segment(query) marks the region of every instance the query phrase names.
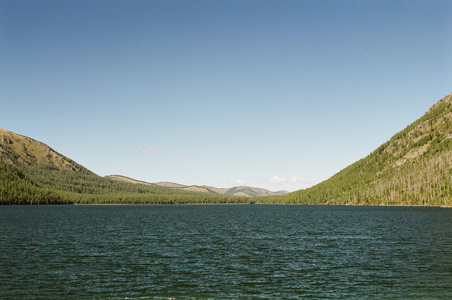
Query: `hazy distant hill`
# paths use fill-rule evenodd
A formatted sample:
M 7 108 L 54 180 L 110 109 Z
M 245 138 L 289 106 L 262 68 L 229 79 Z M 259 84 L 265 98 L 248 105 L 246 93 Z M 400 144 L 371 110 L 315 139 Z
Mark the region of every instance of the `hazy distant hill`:
M 138 181 L 130 179 L 119 181 L 99 176 L 49 147 L 45 144 L 28 137 L 16 134 L 0 128 L 0 204 L 45 204 L 68 203 L 152 203 L 156 204 L 165 203 L 242 203 L 248 201 L 241 197 L 232 197 L 216 194 L 207 194 L 181 189 L 176 189 Z
M 452 205 L 452 93 L 431 107 L 425 115 L 395 135 L 388 141 L 368 156 L 351 165 L 325 181 L 311 188 L 294 192 L 277 201 L 288 203 L 362 204 L 383 205 Z
M 244 196 L 254 197 L 261 196 L 269 196 L 284 195 L 289 193 L 286 191 L 277 191 L 275 192 L 260 188 L 251 187 L 245 186 L 237 186 L 239 187 L 234 187 L 227 189 L 227 191 L 223 194 L 227 195 Z
M 63 155 L 55 151 L 45 144 L 28 137 L 20 135 L 14 133 L 0 128 L 0 160 L 7 163 L 17 166 L 35 182 L 49 189 L 53 189 L 82 194 L 92 194 L 113 193 L 125 191 L 130 192 L 138 192 L 137 187 L 118 188 L 117 185 L 111 183 L 111 181 L 126 183 L 138 184 L 147 186 L 146 191 L 151 191 L 155 193 L 171 194 L 178 193 L 201 193 L 248 197 L 274 195 L 282 194 L 285 192 L 273 192 L 258 188 L 246 187 L 236 187 L 228 189 L 224 189 L 206 186 L 187 186 L 175 183 L 166 182 L 152 183 L 137 180 L 119 175 L 112 175 L 105 178 L 96 175 L 92 172 L 84 167 Z
M 104 177 L 115 181 L 125 182 L 135 184 L 142 184 L 152 186 L 157 186 L 157 185 L 143 181 L 136 180 L 125 176 L 119 175 L 110 175 Z
M 87 203 L 250 203 L 249 196 L 268 196 L 253 198 L 252 202 L 263 203 L 338 204 L 369 205 L 438 205 L 451 206 L 452 194 L 452 94 L 445 97 L 431 107 L 426 114 L 397 134 L 369 155 L 351 165 L 325 181 L 311 188 L 280 196 L 281 192 L 272 192 L 262 189 L 241 186 L 227 189 L 204 186 L 186 186 L 170 182 L 148 183 L 117 175 L 106 177 L 99 176 L 42 143 L 30 138 L 0 128 L 0 204 Z
M 220 188 L 203 185 L 202 186 L 194 185 L 189 186 L 171 182 L 164 182 L 150 183 L 132 179 L 131 178 L 119 175 L 111 175 L 106 177 L 108 178 L 120 181 L 145 184 L 171 188 L 180 190 L 213 194 L 249 197 L 268 196 L 283 195 L 289 193 L 285 191 L 281 191 L 273 192 L 265 189 L 245 186 L 241 186 L 229 188 Z

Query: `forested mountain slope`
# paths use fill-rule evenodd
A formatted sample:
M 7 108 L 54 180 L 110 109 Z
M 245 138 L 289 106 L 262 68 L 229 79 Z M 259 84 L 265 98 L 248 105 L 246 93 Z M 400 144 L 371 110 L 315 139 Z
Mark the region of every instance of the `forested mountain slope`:
M 398 133 L 368 156 L 351 165 L 325 181 L 311 188 L 294 192 L 273 201 L 288 203 L 321 204 L 385 205 L 441 205 L 448 206 L 452 205 L 452 93 L 439 101 L 422 117 Z
M 64 203 L 61 197 L 53 191 L 42 187 L 37 184 L 15 166 L 11 164 L 0 161 L 0 204 L 55 204 Z
M 253 198 L 253 203 L 341 204 L 366 205 L 436 205 L 451 206 L 452 194 L 452 94 L 443 98 L 418 120 L 394 136 L 368 156 L 351 165 L 325 181 L 311 188 L 294 192 L 283 196 L 272 196 Z M 40 142 L 5 130 L 0 129 L 0 204 L 89 203 L 250 203 L 250 198 L 188 191 L 178 188 L 150 184 L 123 182 L 99 176 Z M 231 193 L 250 193 L 237 186 Z
M 46 204 L 69 203 L 194 203 L 237 203 L 249 201 L 239 197 L 229 197 L 221 195 L 206 195 L 202 193 L 193 192 L 146 184 L 135 184 L 127 182 L 122 182 L 99 176 L 68 158 L 58 153 L 44 143 L 0 128 L 0 204 Z

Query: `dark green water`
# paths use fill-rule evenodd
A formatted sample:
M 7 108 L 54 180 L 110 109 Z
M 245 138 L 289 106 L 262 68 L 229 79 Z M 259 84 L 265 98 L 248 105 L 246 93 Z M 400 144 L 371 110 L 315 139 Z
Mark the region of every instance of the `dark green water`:
M 268 205 L 126 206 L 0 206 L 0 299 L 304 299 L 452 299 L 452 209 L 408 207 L 287 206 Z

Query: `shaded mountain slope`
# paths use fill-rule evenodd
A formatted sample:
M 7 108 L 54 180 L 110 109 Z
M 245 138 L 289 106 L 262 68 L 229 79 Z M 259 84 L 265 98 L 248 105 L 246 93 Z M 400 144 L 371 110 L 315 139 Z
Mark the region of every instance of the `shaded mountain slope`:
M 452 195 L 452 93 L 439 101 L 422 117 L 398 133 L 368 156 L 351 165 L 325 181 L 311 188 L 290 193 L 278 201 L 289 203 L 320 204 L 388 205 L 451 205 Z

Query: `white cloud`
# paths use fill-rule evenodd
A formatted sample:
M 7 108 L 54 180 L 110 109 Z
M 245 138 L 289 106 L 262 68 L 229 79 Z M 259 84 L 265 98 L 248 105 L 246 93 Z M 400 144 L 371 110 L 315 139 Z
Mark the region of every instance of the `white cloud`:
M 153 154 L 157 154 L 159 151 L 159 147 L 153 146 L 149 146 L 151 147 L 148 147 L 144 149 L 140 150 L 140 153 L 144 155 Z
M 308 183 L 311 181 L 307 178 L 302 176 L 293 176 L 295 177 L 290 177 L 289 180 L 290 183 Z
M 305 184 L 310 182 L 311 181 L 307 178 L 302 176 L 284 177 L 276 176 L 272 176 L 264 179 L 265 182 L 269 182 L 269 183 L 281 185 L 284 184 Z
M 282 184 L 288 181 L 287 180 L 285 177 L 276 176 L 272 176 L 268 178 L 267 177 L 267 181 L 268 181 L 275 184 Z
M 238 179 L 234 181 L 234 184 L 237 185 L 242 186 L 240 185 L 245 185 L 245 181 Z

